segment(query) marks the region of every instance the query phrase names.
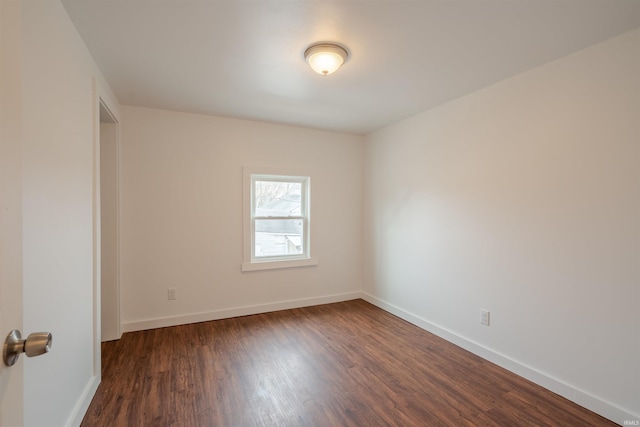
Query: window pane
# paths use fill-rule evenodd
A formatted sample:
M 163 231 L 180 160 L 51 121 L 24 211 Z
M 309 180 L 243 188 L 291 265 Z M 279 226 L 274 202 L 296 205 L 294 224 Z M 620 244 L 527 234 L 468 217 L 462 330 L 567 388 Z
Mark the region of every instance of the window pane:
M 302 219 L 276 219 L 271 220 L 265 219 L 263 220 L 255 220 L 255 257 L 262 257 L 285 256 L 298 255 L 303 253 L 303 223 Z
M 255 183 L 255 216 L 301 216 L 301 202 L 302 184 L 299 182 L 287 182 L 261 181 L 257 180 Z

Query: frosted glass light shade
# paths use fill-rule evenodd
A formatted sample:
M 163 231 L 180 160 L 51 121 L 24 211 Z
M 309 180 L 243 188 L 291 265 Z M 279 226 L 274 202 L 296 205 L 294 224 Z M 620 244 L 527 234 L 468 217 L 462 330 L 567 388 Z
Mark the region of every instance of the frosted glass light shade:
M 336 71 L 345 61 L 348 55 L 345 49 L 339 46 L 331 44 L 318 44 L 310 47 L 304 52 L 305 59 L 312 69 L 318 73 L 324 75 L 330 74 Z

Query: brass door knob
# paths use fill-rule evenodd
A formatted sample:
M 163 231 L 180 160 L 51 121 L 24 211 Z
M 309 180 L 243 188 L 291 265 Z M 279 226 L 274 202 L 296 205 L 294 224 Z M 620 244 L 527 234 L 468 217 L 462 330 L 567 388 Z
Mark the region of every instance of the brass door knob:
M 30 334 L 26 340 L 22 340 L 21 334 L 19 330 L 12 330 L 6 338 L 3 348 L 3 361 L 6 366 L 11 366 L 15 364 L 20 354 L 24 352 L 29 357 L 37 356 L 48 352 L 51 350 L 52 342 L 52 334 L 47 332 L 38 332 Z

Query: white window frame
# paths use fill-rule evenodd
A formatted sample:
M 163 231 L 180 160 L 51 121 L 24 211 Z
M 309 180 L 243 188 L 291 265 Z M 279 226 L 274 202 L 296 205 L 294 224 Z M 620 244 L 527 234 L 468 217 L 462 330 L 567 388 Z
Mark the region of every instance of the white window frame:
M 250 271 L 318 265 L 318 257 L 311 257 L 311 223 L 310 219 L 311 197 L 310 193 L 312 174 L 308 171 L 284 169 L 245 167 L 243 171 L 243 199 L 244 257 L 242 265 L 242 272 Z M 280 219 L 301 219 L 303 223 L 303 254 L 263 257 L 255 257 L 255 221 L 261 219 L 275 220 Z M 302 183 L 301 211 L 300 215 L 284 217 L 261 217 L 255 215 L 255 181 L 296 182 Z

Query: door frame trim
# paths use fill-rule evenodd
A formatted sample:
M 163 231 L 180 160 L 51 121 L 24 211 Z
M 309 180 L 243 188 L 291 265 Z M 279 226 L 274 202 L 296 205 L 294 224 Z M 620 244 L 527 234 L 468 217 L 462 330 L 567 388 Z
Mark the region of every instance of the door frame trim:
M 101 78 L 92 77 L 92 129 L 93 133 L 92 150 L 93 155 L 92 174 L 92 196 L 93 208 L 92 217 L 93 227 L 92 234 L 93 244 L 92 248 L 93 256 L 92 296 L 93 300 L 93 375 L 86 387 L 78 404 L 74 409 L 67 425 L 80 425 L 101 381 L 101 275 L 100 202 L 100 108 L 102 104 L 117 124 L 116 131 L 117 163 L 120 164 L 120 128 L 119 103 Z M 120 278 L 118 269 L 118 294 L 117 305 L 118 333 L 121 337 L 122 330 L 120 312 Z M 119 235 L 118 237 L 118 266 L 119 264 Z M 118 203 L 118 218 L 120 218 L 120 212 Z M 118 182 L 118 194 L 120 189 L 120 182 Z

